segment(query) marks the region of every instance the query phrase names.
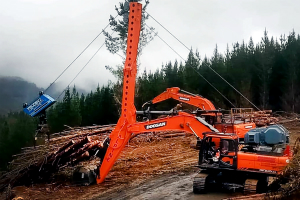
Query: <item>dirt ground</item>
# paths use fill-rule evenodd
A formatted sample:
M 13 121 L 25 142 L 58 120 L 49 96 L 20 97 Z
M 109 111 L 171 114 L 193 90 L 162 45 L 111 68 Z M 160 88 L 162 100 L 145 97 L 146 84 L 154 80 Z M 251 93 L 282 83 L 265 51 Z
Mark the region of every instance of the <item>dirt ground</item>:
M 198 151 L 190 147 L 190 143 L 194 143 L 194 136 L 187 136 L 183 137 L 169 138 L 149 141 L 141 140 L 138 138 L 133 139 L 125 149 L 106 178 L 105 182 L 99 185 L 83 186 L 76 186 L 72 184 L 70 176 L 65 175 L 71 172 L 67 170 L 52 182 L 41 184 L 36 184 L 29 186 L 19 186 L 12 189 L 16 196 L 25 199 L 193 199 L 201 199 L 203 198 L 212 200 L 235 196 L 241 194 L 219 193 L 213 193 L 201 195 L 194 195 L 192 191 L 192 180 L 198 169 L 194 167 L 196 165 L 198 157 Z M 297 121 L 285 123 L 284 125 L 291 133 L 291 144 L 293 144 L 296 138 L 300 136 L 300 123 Z M 4 193 L 0 198 L 4 200 Z
M 118 199 L 123 200 L 127 199 L 138 200 L 142 199 L 145 200 L 150 200 L 154 199 L 161 200 L 175 200 L 188 199 L 192 200 L 201 199 L 217 200 L 225 198 L 237 196 L 239 194 L 223 193 L 221 192 L 205 194 L 193 194 L 192 188 L 193 178 L 197 173 L 192 170 L 188 172 L 181 172 L 174 174 L 168 174 L 145 181 L 145 183 L 135 187 L 126 188 L 126 190 L 122 190 L 109 194 L 104 195 L 106 196 L 96 196 L 91 199 L 95 200 Z

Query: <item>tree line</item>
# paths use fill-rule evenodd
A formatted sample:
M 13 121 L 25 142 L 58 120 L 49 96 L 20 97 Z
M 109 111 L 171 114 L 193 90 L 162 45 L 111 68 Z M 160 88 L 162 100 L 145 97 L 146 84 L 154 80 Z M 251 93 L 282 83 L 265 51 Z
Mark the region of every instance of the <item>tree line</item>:
M 28 116 L 28 115 L 23 112 L 16 112 L 14 113 L 10 113 L 4 116 L 0 116 L 0 169 L 6 169 L 8 162 L 12 159 L 12 155 L 19 153 L 22 147 L 32 145 L 34 140 L 35 130 L 37 126 L 37 120 Z
M 170 61 L 162 67 L 153 72 L 144 70 L 137 78 L 135 104 L 139 111 L 143 104 L 152 99 L 169 87 L 178 87 L 192 93 L 199 94 L 212 101 L 216 108 L 228 109 L 234 106 L 239 107 L 253 107 L 250 103 L 223 81 L 212 69 L 223 77 L 260 109 L 271 109 L 275 111 L 281 110 L 291 112 L 300 112 L 300 36 L 293 31 L 287 36 L 281 36 L 278 40 L 268 36 L 267 31 L 265 31 L 261 41 L 256 45 L 250 37 L 249 42 L 236 43 L 224 53 L 220 53 L 216 45 L 212 58 L 205 57 L 201 59 L 197 50 L 191 50 L 187 57 L 186 61 L 181 62 L 175 61 Z M 75 86 L 66 90 L 63 98 L 47 111 L 48 124 L 52 133 L 64 130 L 66 125 L 73 127 L 116 123 L 119 116 L 122 82 L 118 81 L 113 84 L 100 87 L 86 95 L 77 93 Z M 32 144 L 36 126 L 37 120 L 25 115 L 24 112 L 13 113 L 0 117 L 0 167 L 5 167 L 12 155 L 19 152 L 21 147 Z M 168 101 L 158 105 L 156 108 L 162 110 L 170 109 L 175 105 L 176 101 Z M 211 86 L 212 84 L 218 91 Z M 221 94 L 225 95 L 224 99 Z
M 270 38 L 265 30 L 261 41 L 255 45 L 251 37 L 248 43 L 242 42 L 233 44 L 232 50 L 227 49 L 225 53 L 220 53 L 217 47 L 217 45 L 211 58 L 205 57 L 201 60 L 198 52 L 191 50 L 185 62 L 170 62 L 154 72 L 144 72 L 138 79 L 138 98 L 137 105 L 141 106 L 143 102 L 151 99 L 169 87 L 179 87 L 184 90 L 204 96 L 213 102 L 216 107 L 224 108 L 239 107 L 253 107 L 250 103 L 239 94 L 220 78 L 213 70 L 215 71 L 237 89 L 260 109 L 284 110 L 290 112 L 300 112 L 300 36 L 293 31 L 287 36 L 282 36 L 278 39 Z M 221 96 L 220 93 L 224 95 L 226 99 Z M 211 86 L 212 84 L 218 91 Z
M 113 88 L 110 84 L 106 86 L 102 86 L 100 89 L 99 85 L 94 92 L 92 91 L 86 95 L 83 94 L 79 95 L 74 86 L 71 92 L 69 88 L 65 91 L 65 94 L 62 101 L 55 104 L 52 108 L 48 109 L 47 114 L 47 118 L 50 129 L 52 133 L 61 131 L 67 127 L 63 126 L 65 125 L 73 127 L 80 126 L 86 126 L 95 124 L 99 125 L 116 123 L 118 116 L 117 103 L 116 105 L 113 92 Z

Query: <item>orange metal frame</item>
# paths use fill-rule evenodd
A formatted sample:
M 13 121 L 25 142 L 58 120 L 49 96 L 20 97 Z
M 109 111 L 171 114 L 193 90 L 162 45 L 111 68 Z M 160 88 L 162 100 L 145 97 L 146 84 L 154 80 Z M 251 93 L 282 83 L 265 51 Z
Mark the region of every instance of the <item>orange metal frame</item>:
M 137 68 L 136 63 L 142 16 L 142 5 L 135 2 L 131 2 L 130 5 L 129 20 L 128 31 L 127 48 L 126 59 L 123 74 L 124 74 L 123 83 L 123 87 L 122 110 L 121 115 L 115 128 L 110 135 L 110 143 L 101 165 L 99 174 L 97 178 L 97 184 L 103 182 L 106 176 L 112 167 L 115 161 L 131 137 L 141 133 L 165 130 L 174 130 L 185 131 L 196 135 L 197 137 L 202 138 L 201 133 L 209 131 L 212 132 L 211 127 L 207 124 L 202 123 L 197 120 L 194 115 L 182 112 L 178 112 L 177 116 L 170 116 L 145 122 L 136 122 L 136 109 L 134 105 L 135 87 Z
M 131 137 L 131 133 L 128 131 L 127 126 L 136 122 L 136 109 L 134 105 L 135 83 L 136 79 L 137 67 L 136 63 L 138 48 L 140 32 L 141 28 L 142 12 L 142 4 L 134 2 L 131 2 L 130 5 L 128 28 L 127 44 L 126 59 L 123 72 L 124 75 L 123 80 L 123 87 L 122 110 L 121 115 L 115 128 L 110 135 L 110 144 L 101 165 L 100 169 L 100 173 L 97 179 L 97 183 L 103 182 L 106 176 L 125 145 Z

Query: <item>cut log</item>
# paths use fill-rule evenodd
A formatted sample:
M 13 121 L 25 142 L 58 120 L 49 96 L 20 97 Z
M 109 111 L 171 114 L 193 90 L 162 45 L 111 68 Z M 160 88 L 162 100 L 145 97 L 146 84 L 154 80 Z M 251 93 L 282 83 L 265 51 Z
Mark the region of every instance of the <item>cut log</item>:
M 78 163 L 83 160 L 88 159 L 86 158 L 90 158 L 90 155 L 88 151 L 87 151 L 82 154 L 78 156 L 72 160 L 73 164 L 74 165 Z
M 93 142 L 91 142 L 89 143 L 84 145 L 83 147 L 79 149 L 68 157 L 72 158 L 75 158 L 82 154 L 84 153 L 82 152 L 88 151 L 96 147 L 101 142 L 97 140 Z
M 76 141 L 72 140 L 65 145 L 60 148 L 59 149 L 59 150 L 54 153 L 57 154 L 63 151 L 75 143 L 75 142 Z

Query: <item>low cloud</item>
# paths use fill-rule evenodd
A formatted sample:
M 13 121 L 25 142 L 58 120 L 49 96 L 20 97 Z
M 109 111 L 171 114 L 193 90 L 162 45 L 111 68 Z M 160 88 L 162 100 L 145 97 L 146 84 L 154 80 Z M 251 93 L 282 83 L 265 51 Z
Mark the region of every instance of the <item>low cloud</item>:
M 119 0 L 105 1 L 93 0 L 89 1 L 67 0 L 63 1 L 53 0 L 9 0 L 0 0 L 0 60 L 0 75 L 7 76 L 19 76 L 44 88 L 48 86 L 79 54 L 89 43 L 108 23 L 109 15 L 115 15 L 114 5 L 118 5 Z M 297 34 L 300 30 L 300 24 L 296 22 L 300 18 L 300 14 L 295 8 L 300 6 L 299 1 L 292 0 L 287 3 L 279 0 L 272 1 L 248 0 L 243 1 L 237 0 L 220 1 L 214 0 L 210 1 L 198 0 L 184 1 L 166 0 L 162 1 L 150 1 L 147 11 L 190 48 L 197 49 L 202 57 L 206 55 L 210 56 L 218 43 L 220 52 L 225 52 L 227 43 L 231 49 L 232 43 L 244 41 L 248 42 L 252 35 L 255 43 L 259 42 L 266 27 L 270 36 L 274 36 L 279 38 L 280 34 L 287 34 L 294 29 Z M 115 81 L 113 76 L 105 69 L 105 65 L 115 66 L 123 62 L 119 56 L 110 54 L 104 46 L 97 55 L 80 75 L 73 84 L 79 85 L 83 88 L 89 90 L 98 85 L 107 84 L 109 79 Z M 176 60 L 181 61 L 180 57 L 167 47 L 159 38 L 155 38 L 144 50 L 141 59 L 141 70 L 145 69 L 154 71 L 164 63 Z M 96 51 L 104 43 L 104 37 L 100 36 L 95 42 L 66 72 L 59 80 L 62 85 L 67 85 L 75 76 Z M 150 18 L 148 24 L 154 27 L 160 36 L 178 52 L 182 57 L 187 58 L 188 50 L 172 37 L 161 27 Z

